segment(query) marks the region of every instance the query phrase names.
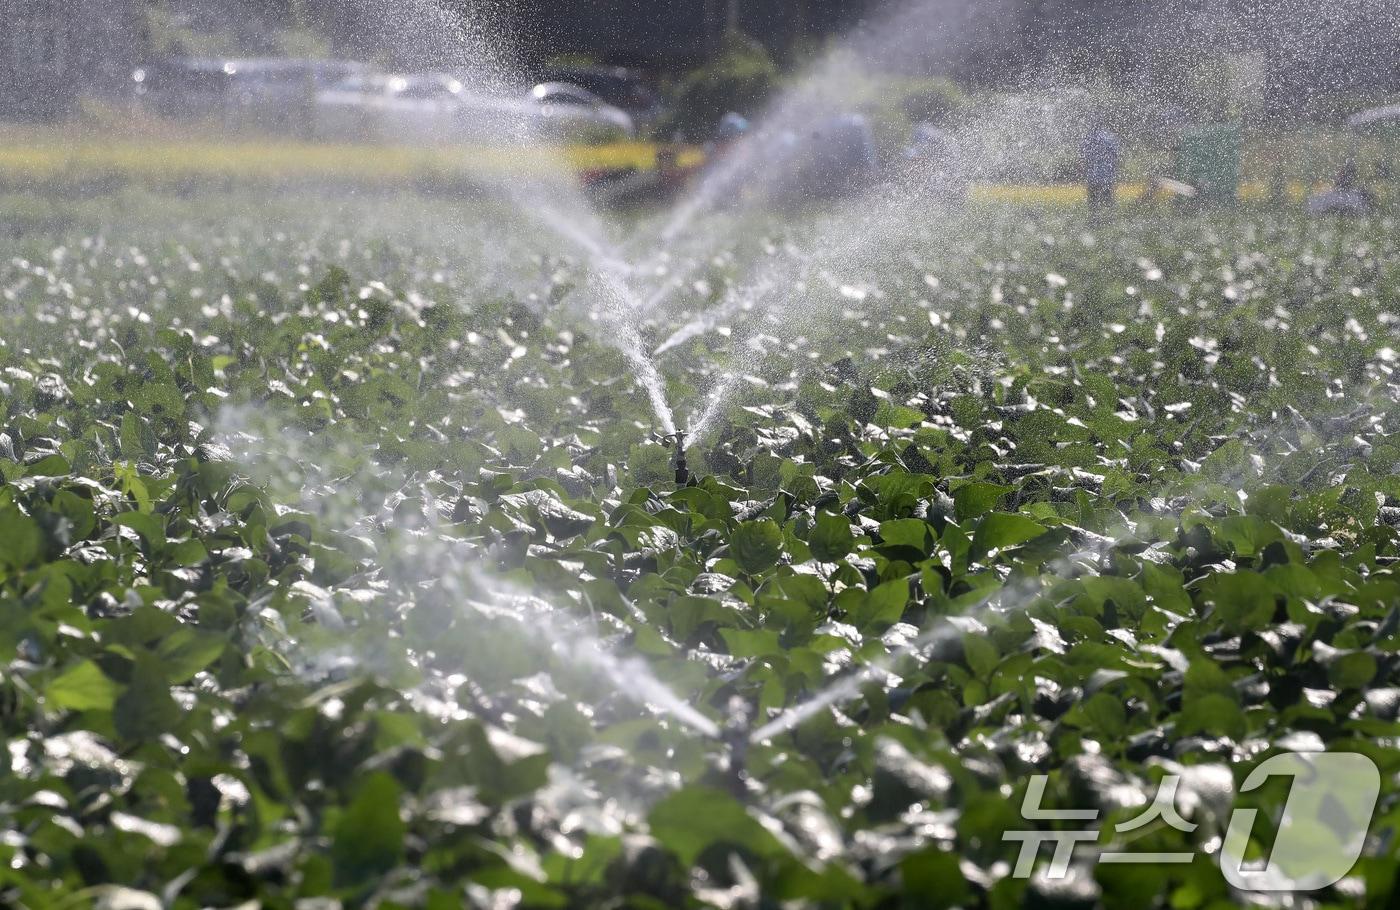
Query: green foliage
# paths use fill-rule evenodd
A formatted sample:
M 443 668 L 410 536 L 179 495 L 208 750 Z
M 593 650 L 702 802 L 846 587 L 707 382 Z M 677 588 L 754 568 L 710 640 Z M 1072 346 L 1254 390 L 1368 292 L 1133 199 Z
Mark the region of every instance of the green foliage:
M 900 238 L 877 265 L 885 297 L 854 301 L 774 346 L 752 388 L 690 452 L 697 484 L 676 490 L 668 450 L 644 440 L 651 418 L 619 355 L 570 315 L 555 276 L 570 264 L 521 260 L 531 307 L 491 292 L 456 239 L 406 233 L 382 244 L 313 218 L 285 245 L 248 245 L 235 230 L 99 225 L 0 258 L 0 384 L 0 717 L 9 763 L 0 783 L 5 900 L 22 906 L 376 906 L 735 907 L 752 891 L 774 906 L 1010 906 L 1060 901 L 1006 875 L 1029 775 L 1049 774 L 1046 809 L 1097 808 L 1124 822 L 1166 772 L 1183 774 L 1198 832 L 1159 826 L 1126 839 L 1105 828 L 1110 849 L 1201 852 L 1255 760 L 1283 743 L 1365 752 L 1395 781 L 1400 514 L 1392 326 L 1400 263 L 1372 224 L 1320 225 L 1238 214 L 1223 222 L 1126 221 L 1085 240 L 1081 222 L 1049 214 L 971 220 L 948 249 Z M 1102 906 L 1226 907 L 1234 897 L 1206 856 L 1129 875 L 1103 865 L 1083 885 Z M 1397 794 L 1387 789 L 1355 880 L 1317 898 L 1338 906 L 1386 906 L 1392 895 Z M 662 364 L 683 414 L 729 354 L 727 343 L 706 336 Z M 800 722 L 749 735 L 820 695 L 829 697 Z M 1262 815 L 1277 818 L 1283 794 L 1261 793 Z M 820 370 L 850 349 L 851 369 Z
M 739 32 L 730 32 L 724 37 L 721 52 L 704 65 L 688 73 L 677 86 L 667 127 L 694 139 L 709 138 L 725 113 L 732 112 L 753 116 L 759 114 L 776 87 L 779 76 L 778 67 L 762 44 Z
M 944 123 L 956 115 L 967 105 L 967 98 L 957 83 L 945 78 L 932 78 L 910 82 L 903 86 L 901 105 L 903 114 L 910 123 Z

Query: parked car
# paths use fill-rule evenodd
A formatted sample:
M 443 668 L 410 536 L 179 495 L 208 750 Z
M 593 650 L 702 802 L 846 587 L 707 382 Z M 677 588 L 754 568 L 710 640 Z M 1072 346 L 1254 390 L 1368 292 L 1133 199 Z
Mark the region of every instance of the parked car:
M 567 83 L 585 89 L 604 102 L 625 111 L 638 126 L 653 124 L 663 112 L 662 97 L 647 81 L 640 71 L 623 67 L 582 66 L 566 66 L 547 69 L 540 80 L 545 83 Z
M 246 107 L 309 102 L 317 92 L 348 79 L 366 76 L 374 71 L 370 65 L 350 61 L 273 58 L 174 58 L 145 64 L 132 71 L 133 94 L 165 112 L 177 115 L 191 110 L 198 113 L 236 105 Z
M 203 117 L 220 113 L 231 100 L 232 74 L 223 60 L 209 59 L 169 59 L 149 62 L 135 68 L 131 75 L 132 94 L 142 106 L 161 115 L 175 117 Z
M 588 90 L 574 84 L 561 82 L 549 82 L 536 85 L 529 94 L 547 128 L 552 125 L 563 129 L 594 127 L 604 131 L 617 130 L 629 138 L 635 135 L 635 124 L 631 116 L 621 109 L 605 102 Z
M 454 138 L 462 109 L 464 86 L 449 77 L 426 75 L 413 76 L 376 73 L 351 77 L 318 94 L 316 98 L 317 132 L 321 137 L 346 141 L 385 140 L 416 142 Z
M 373 71 L 371 67 L 355 62 L 272 58 L 264 59 L 177 58 L 153 62 L 136 68 L 131 75 L 132 94 L 137 105 L 165 117 L 218 122 L 231 131 L 255 131 L 309 138 L 314 120 L 312 113 L 318 93 L 330 85 Z
M 421 74 L 378 74 L 352 77 L 316 96 L 317 135 L 341 141 L 383 141 L 416 144 L 451 142 L 510 142 L 530 138 L 576 137 L 582 131 L 630 134 L 631 120 L 581 90 L 566 87 L 530 95 L 492 94 L 469 90 L 463 82 L 449 74 L 429 73 Z

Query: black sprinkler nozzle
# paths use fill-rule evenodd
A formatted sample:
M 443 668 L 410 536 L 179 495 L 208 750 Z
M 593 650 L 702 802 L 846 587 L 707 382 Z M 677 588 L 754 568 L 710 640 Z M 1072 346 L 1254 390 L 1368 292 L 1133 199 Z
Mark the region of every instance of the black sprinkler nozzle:
M 687 486 L 691 480 L 691 475 L 689 471 L 685 444 L 687 435 L 683 430 L 662 437 L 662 442 L 669 446 L 674 446 L 676 453 L 674 461 L 676 484 L 681 487 Z

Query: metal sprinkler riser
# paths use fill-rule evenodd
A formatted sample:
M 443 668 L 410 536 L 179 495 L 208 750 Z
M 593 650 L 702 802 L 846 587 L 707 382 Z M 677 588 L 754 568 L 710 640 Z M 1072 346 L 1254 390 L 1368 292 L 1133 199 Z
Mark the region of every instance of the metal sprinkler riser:
M 676 453 L 674 460 L 675 476 L 676 484 L 681 487 L 687 486 L 691 481 L 691 475 L 689 470 L 685 443 L 687 434 L 684 430 L 662 436 L 661 441 L 668 446 L 674 446 Z

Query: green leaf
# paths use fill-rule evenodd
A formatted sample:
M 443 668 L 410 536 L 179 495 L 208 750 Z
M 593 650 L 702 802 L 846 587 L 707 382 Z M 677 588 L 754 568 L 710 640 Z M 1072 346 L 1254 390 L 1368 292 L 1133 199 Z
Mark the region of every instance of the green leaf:
M 72 525 L 71 535 L 74 541 L 84 540 L 93 533 L 97 525 L 96 513 L 92 501 L 77 495 L 69 490 L 60 490 L 53 496 L 52 505 L 53 509 L 65 517 Z
M 1268 544 L 1283 539 L 1283 535 L 1276 525 L 1257 517 L 1240 515 L 1232 515 L 1221 520 L 1214 531 L 1219 541 L 1232 549 L 1236 555 L 1243 558 L 1254 557 L 1261 553 Z
M 25 473 L 27 477 L 62 477 L 70 474 L 72 469 L 70 464 L 63 456 L 55 454 L 46 457 L 26 466 Z
M 128 496 L 137 502 L 139 511 L 143 513 L 151 512 L 153 503 L 146 484 L 134 463 L 124 463 L 118 462 L 113 465 L 113 476 L 118 487 Z
M 886 546 L 906 546 L 927 554 L 931 548 L 931 530 L 929 525 L 920 519 L 897 519 L 881 523 L 880 536 Z
M 1018 514 L 1004 513 L 991 513 L 981 519 L 975 530 L 969 556 L 974 559 L 979 558 L 993 550 L 1005 550 L 1031 541 L 1046 533 L 1046 528 L 1042 525 Z
M 353 799 L 337 821 L 332 834 L 331 855 L 337 883 L 343 885 L 358 884 L 381 877 L 397 866 L 402 856 L 406 827 L 400 816 L 400 786 L 390 774 L 378 770 L 366 776 L 357 787 Z
M 784 852 L 774 837 L 731 796 L 723 791 L 703 786 L 690 786 L 664 799 L 653 808 L 649 816 L 650 833 L 687 868 L 693 865 L 702 852 L 714 845 L 725 844 L 747 849 L 759 857 L 770 856 Z
M 503 501 L 523 510 L 532 511 L 550 534 L 557 538 L 564 539 L 576 536 L 588 530 L 594 523 L 594 517 L 569 507 L 557 497 L 543 490 L 534 490 L 521 494 L 512 494 L 502 497 Z
M 736 628 L 726 628 L 719 631 L 731 655 L 743 658 L 765 658 L 781 651 L 780 633 L 774 629 L 743 630 Z
M 957 854 L 931 847 L 907 856 L 898 864 L 905 894 L 918 895 L 918 905 L 932 910 L 965 905 L 970 895 L 968 884 L 962 872 Z
M 165 674 L 173 684 L 183 684 L 222 655 L 229 642 L 227 636 L 216 633 L 200 631 L 186 626 L 160 643 L 159 653 L 164 665 Z
M 1013 487 L 983 482 L 973 482 L 960 487 L 953 493 L 956 519 L 961 522 L 967 521 L 985 514 L 993 510 L 1005 496 L 1013 491 Z
M 132 398 L 132 404 L 142 414 L 163 418 L 173 418 L 181 416 L 184 411 L 184 399 L 179 389 L 173 385 L 156 382 L 146 382 L 141 384 Z
M 1176 733 L 1180 736 L 1203 734 L 1229 737 L 1237 740 L 1243 737 L 1246 731 L 1244 716 L 1235 700 L 1221 694 L 1209 694 L 1185 704 L 1179 715 Z
M 1327 667 L 1329 681 L 1333 688 L 1340 690 L 1360 689 L 1368 685 L 1375 677 L 1378 671 L 1378 663 L 1374 656 L 1364 651 L 1339 654 Z
M 93 661 L 87 660 L 73 666 L 51 681 L 44 691 L 45 702 L 54 707 L 77 711 L 100 710 L 112 710 L 121 687 L 105 675 Z
M 1092 731 L 1095 736 L 1113 741 L 1117 740 L 1126 731 L 1126 713 L 1123 702 L 1119 698 L 1104 692 L 1098 692 L 1084 701 L 1081 707 L 1083 716 L 1087 721 L 1086 729 Z
M 181 567 L 190 567 L 199 565 L 208 560 L 208 553 L 202 542 L 192 539 L 180 541 L 180 542 L 171 547 L 167 556 L 171 564 Z
M 771 584 L 773 590 L 781 592 L 783 596 L 806 606 L 815 612 L 825 609 L 829 598 L 829 591 L 820 578 L 812 575 L 795 574 L 776 578 Z
M 981 635 L 965 634 L 962 638 L 963 649 L 967 665 L 977 677 L 986 679 L 996 668 L 1000 664 L 1001 656 L 996 646 L 986 637 Z
M 128 411 L 121 420 L 119 441 L 122 454 L 130 458 L 138 458 L 148 454 L 153 447 L 148 444 L 147 437 L 152 436 L 145 422 L 133 411 Z
M 671 495 L 672 505 L 682 505 L 706 518 L 721 520 L 733 517 L 733 509 L 731 503 L 722 496 L 698 487 L 686 487 Z
M 1183 586 L 1183 579 L 1179 571 L 1144 561 L 1142 568 L 1142 585 L 1144 590 L 1152 599 L 1155 605 L 1178 615 L 1189 615 L 1192 609 L 1191 598 Z
M 917 426 L 925 420 L 926 416 L 922 411 L 887 400 L 881 400 L 873 420 L 874 425 L 886 428 L 905 429 Z
M 782 555 L 783 537 L 781 528 L 771 518 L 758 521 L 742 523 L 735 531 L 731 539 L 730 546 L 734 558 L 743 571 L 752 576 L 775 566 Z
M 35 565 L 44 551 L 44 534 L 37 523 L 14 507 L 0 508 L 0 550 L 0 563 L 11 568 L 22 569 Z
M 1192 699 L 1212 695 L 1219 695 L 1231 698 L 1236 698 L 1234 687 L 1228 674 L 1210 658 L 1202 657 L 1191 662 L 1184 677 L 1183 684 L 1184 703 L 1190 703 Z
M 167 545 L 163 522 L 153 514 L 142 512 L 125 512 L 111 519 L 114 525 L 127 527 L 135 531 L 142 541 L 143 548 L 148 556 L 153 555 Z
M 1086 594 L 1100 608 L 1111 599 L 1125 616 L 1134 617 L 1141 616 L 1147 605 L 1145 592 L 1137 583 L 1129 579 L 1107 576 L 1083 578 L 1080 582 Z
M 1236 483 L 1245 476 L 1253 473 L 1249 460 L 1248 450 L 1240 439 L 1230 439 L 1222 444 L 1204 460 L 1201 470 L 1201 477 L 1227 484 Z
M 1214 605 L 1216 616 L 1226 630 L 1234 632 L 1260 629 L 1270 621 L 1275 611 L 1276 593 L 1267 580 L 1254 572 L 1239 572 L 1212 576 L 1202 587 L 1206 601 Z
M 113 707 L 113 721 L 118 733 L 125 739 L 136 741 L 147 740 L 172 731 L 182 718 L 182 712 L 173 700 L 164 662 L 157 656 L 147 653 L 138 656 L 128 687 L 117 699 Z
M 861 598 L 859 607 L 849 611 L 852 620 L 858 628 L 865 629 L 873 626 L 879 628 L 886 627 L 900 621 L 909 603 L 910 597 L 909 581 L 901 578 L 886 582 L 876 587 Z M 860 592 L 854 589 L 850 592 L 854 596 Z
M 836 562 L 850 553 L 854 544 L 854 538 L 849 523 L 844 517 L 818 510 L 815 523 L 810 533 L 808 543 L 813 555 L 818 561 L 826 563 Z

